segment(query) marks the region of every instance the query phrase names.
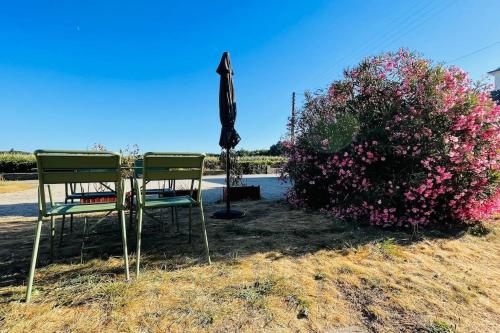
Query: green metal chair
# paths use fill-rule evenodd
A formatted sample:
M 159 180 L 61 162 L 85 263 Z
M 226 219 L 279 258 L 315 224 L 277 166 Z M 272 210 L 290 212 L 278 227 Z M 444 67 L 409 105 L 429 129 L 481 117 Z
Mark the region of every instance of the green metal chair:
M 164 181 L 158 181 L 158 186 L 154 188 L 147 188 L 145 194 L 146 196 L 155 195 L 159 197 L 171 196 L 175 195 L 174 188 L 175 190 L 175 181 Z M 143 179 L 143 159 L 138 159 L 134 161 L 134 179 Z M 133 196 L 130 201 L 130 221 L 129 226 L 132 227 L 132 221 L 134 213 L 134 207 Z M 171 212 L 172 220 L 174 223 L 176 216 L 174 213 L 175 208 L 171 206 Z M 132 192 L 136 197 L 137 193 L 135 193 L 134 184 L 130 184 L 134 190 Z M 162 219 L 162 231 L 164 227 L 164 222 Z
M 115 153 L 99 151 L 62 151 L 38 150 L 35 153 L 37 163 L 39 183 L 38 192 L 38 205 L 39 211 L 34 244 L 27 284 L 26 301 L 30 302 L 43 220 L 44 217 L 51 217 L 50 233 L 51 237 L 50 248 L 50 256 L 53 257 L 55 230 L 55 217 L 73 214 L 83 214 L 100 212 L 109 213 L 117 211 L 120 219 L 126 277 L 129 280 L 129 270 L 125 221 L 124 188 L 120 170 L 121 156 Z M 113 182 L 117 191 L 117 198 L 116 202 L 84 204 L 77 203 L 65 204 L 54 204 L 51 188 L 51 184 L 82 183 L 93 183 L 95 182 Z M 46 186 L 51 204 L 50 209 L 46 205 Z
M 208 263 L 211 264 L 208 242 L 204 217 L 201 190 L 205 154 L 179 153 L 157 153 L 149 152 L 144 154 L 143 169 L 143 186 L 140 185 L 137 179 L 135 181 L 135 190 L 137 194 L 137 242 L 136 277 L 139 277 L 141 240 L 143 213 L 146 210 L 173 207 L 187 207 L 189 210 L 189 242 L 191 242 L 192 218 L 192 207 L 198 206 L 200 210 L 204 245 Z M 191 180 L 190 196 L 174 196 L 158 198 L 147 198 L 147 182 L 160 180 L 170 181 L 183 180 Z M 193 192 L 195 180 L 198 182 L 198 187 L 197 198 L 193 199 Z

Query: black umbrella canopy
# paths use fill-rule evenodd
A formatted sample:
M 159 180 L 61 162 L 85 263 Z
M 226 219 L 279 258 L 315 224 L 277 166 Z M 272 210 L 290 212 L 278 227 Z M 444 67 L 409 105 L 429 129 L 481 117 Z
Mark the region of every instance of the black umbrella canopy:
M 232 79 L 233 71 L 231 67 L 230 57 L 228 52 L 224 52 L 219 65 L 216 71 L 220 76 L 219 105 L 219 115 L 222 126 L 219 144 L 221 147 L 227 150 L 226 161 L 226 209 L 217 211 L 213 215 L 214 218 L 223 219 L 233 219 L 245 216 L 244 212 L 236 210 L 231 210 L 230 203 L 230 195 L 231 191 L 230 176 L 231 165 L 230 150 L 236 146 L 240 141 L 240 137 L 234 128 L 236 117 L 236 104 Z
M 236 108 L 236 103 L 232 78 L 233 74 L 229 54 L 228 52 L 224 52 L 219 65 L 216 71 L 220 76 L 219 105 L 219 112 L 221 124 L 222 126 L 219 144 L 222 148 L 231 149 L 235 147 L 240 142 L 240 137 L 234 128 L 237 113 Z

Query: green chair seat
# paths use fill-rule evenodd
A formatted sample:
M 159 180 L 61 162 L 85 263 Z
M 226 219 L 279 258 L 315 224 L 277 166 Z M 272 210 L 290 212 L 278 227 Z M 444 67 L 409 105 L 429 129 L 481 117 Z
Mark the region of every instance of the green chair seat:
M 52 216 L 70 214 L 77 214 L 99 212 L 117 210 L 116 203 L 96 203 L 94 204 L 67 204 L 57 205 L 48 209 L 46 213 L 47 215 Z
M 192 206 L 196 205 L 196 201 L 189 196 L 175 196 L 173 197 L 169 197 L 150 199 L 146 199 L 144 203 L 144 208 L 152 208 L 173 207 L 185 207 Z

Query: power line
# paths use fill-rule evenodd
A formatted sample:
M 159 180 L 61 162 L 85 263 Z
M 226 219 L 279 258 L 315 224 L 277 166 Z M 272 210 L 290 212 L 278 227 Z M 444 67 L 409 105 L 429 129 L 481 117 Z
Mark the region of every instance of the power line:
M 370 51 L 374 52 L 374 48 L 378 47 L 377 51 L 386 47 L 419 28 L 426 22 L 435 17 L 448 8 L 456 3 L 458 0 L 452 0 L 443 6 L 442 3 L 431 0 L 413 11 L 409 11 L 401 18 L 386 26 L 390 27 L 389 31 L 375 35 L 376 38 L 371 38 L 366 42 L 360 45 L 360 47 L 352 49 L 349 53 L 343 55 L 336 63 L 341 63 L 353 56 L 357 55 L 361 52 L 366 53 Z M 483 48 L 461 57 L 451 61 L 457 61 L 500 43 L 499 41 Z M 335 71 L 335 67 L 331 67 L 328 71 L 323 71 L 323 75 L 317 76 L 314 80 L 325 78 L 331 75 Z
M 500 44 L 500 41 L 497 41 L 493 43 L 476 50 L 454 59 L 446 62 L 443 64 L 449 64 L 463 59 L 478 53 L 497 45 Z
M 361 52 L 366 53 L 370 50 L 373 50 L 374 47 L 383 48 L 398 40 L 418 28 L 424 23 L 436 16 L 456 2 L 455 0 L 450 1 L 443 6 L 441 6 L 442 3 L 431 1 L 406 15 L 401 19 L 396 21 L 396 24 L 388 25 L 388 27 L 394 26 L 390 31 L 380 34 L 378 38 L 374 39 L 369 43 L 363 47 L 356 49 L 345 55 L 338 60 L 337 63 L 341 63 L 353 55 L 357 55 Z M 326 71 L 324 75 L 319 76 L 318 78 L 323 78 L 332 74 L 333 66 L 330 70 Z
M 414 20 L 409 22 L 406 26 L 401 29 L 390 35 L 381 42 L 379 48 L 376 50 L 372 50 L 370 53 L 378 52 L 382 49 L 389 47 L 393 43 L 412 32 L 421 27 L 424 23 L 433 18 L 452 5 L 456 0 L 452 0 L 443 6 L 438 1 L 437 5 L 424 12 L 419 14 Z
M 343 56 L 336 60 L 336 62 L 341 64 L 345 61 L 352 57 L 357 55 L 361 52 L 366 52 L 367 49 L 372 48 L 372 45 L 379 44 L 379 41 L 383 41 L 388 36 L 386 35 L 391 35 L 412 22 L 414 16 L 420 15 L 420 14 L 427 9 L 431 5 L 436 3 L 431 0 L 418 8 L 415 11 L 415 7 L 413 7 L 397 20 L 393 21 L 387 25 L 383 32 L 376 34 L 374 34 L 369 38 L 363 42 L 357 47 L 353 48 L 350 52 L 346 52 Z M 335 69 L 333 67 L 326 71 L 322 71 L 323 75 L 318 75 L 315 80 L 319 79 L 324 78 L 331 75 Z
M 432 11 L 439 6 L 431 0 L 419 8 L 414 11 L 410 12 L 406 15 L 395 21 L 396 23 L 392 29 L 392 24 L 388 26 L 391 27 L 387 32 L 378 34 L 378 38 L 372 39 L 368 43 L 364 43 L 362 47 L 341 60 L 345 60 L 352 55 L 356 55 L 363 54 L 377 46 L 383 44 L 390 38 L 413 23 L 422 15 Z M 431 8 L 427 10 L 430 6 Z
M 500 41 L 497 41 L 480 48 L 461 56 L 451 60 L 444 62 L 444 65 L 450 64 L 464 59 L 471 56 L 476 54 L 493 47 L 497 45 L 500 45 Z M 305 94 L 303 93 L 293 93 L 297 95 L 305 96 Z
M 442 2 L 430 9 L 426 11 L 417 17 L 414 21 L 409 23 L 406 27 L 396 32 L 393 36 L 389 36 L 385 41 L 385 45 L 389 45 L 402 37 L 406 36 L 409 33 L 419 28 L 426 22 L 435 17 L 456 2 L 456 0 L 452 0 L 441 6 Z
M 389 46 L 403 37 L 414 31 L 422 26 L 426 22 L 435 17 L 448 8 L 457 1 L 453 0 L 442 6 L 436 6 L 430 10 L 426 11 L 421 17 L 417 18 L 417 20 L 410 24 L 404 29 L 398 32 L 394 35 L 386 40 L 382 45 L 384 45 L 383 48 Z

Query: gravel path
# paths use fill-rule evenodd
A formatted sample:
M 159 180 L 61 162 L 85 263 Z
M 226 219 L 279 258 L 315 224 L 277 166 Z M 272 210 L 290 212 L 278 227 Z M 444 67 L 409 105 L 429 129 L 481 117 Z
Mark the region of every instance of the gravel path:
M 9 219 L 27 217 L 36 217 L 37 213 L 37 181 L 24 181 L 24 182 L 33 184 L 33 188 L 23 191 L 11 193 L 0 194 L 0 219 Z M 244 182 L 248 185 L 260 185 L 262 198 L 266 200 L 274 200 L 282 198 L 289 184 L 284 184 L 279 180 L 278 175 L 263 174 L 265 175 L 250 175 L 244 176 Z M 206 203 L 214 203 L 220 201 L 222 196 L 222 188 L 226 182 L 224 176 L 219 175 L 217 176 L 205 176 L 202 184 L 203 192 L 203 201 Z M 52 189 L 55 202 L 61 202 L 64 200 L 64 185 L 53 185 Z M 177 182 L 177 188 L 180 189 L 184 188 L 189 189 L 190 185 L 189 181 Z M 130 187 L 128 182 L 126 182 L 126 190 L 128 191 Z

